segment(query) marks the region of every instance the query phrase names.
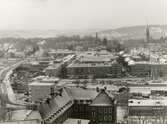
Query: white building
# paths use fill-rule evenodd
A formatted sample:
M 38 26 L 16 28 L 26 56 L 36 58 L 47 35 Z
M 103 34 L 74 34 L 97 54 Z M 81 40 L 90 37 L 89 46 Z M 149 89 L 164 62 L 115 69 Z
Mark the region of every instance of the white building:
M 42 101 L 48 98 L 49 98 L 49 97 L 51 93 L 51 87 L 53 87 L 54 89 L 55 83 L 46 83 L 32 82 L 34 83 L 30 83 L 29 86 L 29 93 L 30 97 L 29 101 L 32 102 L 37 102 Z
M 25 53 L 21 52 L 16 52 L 15 55 L 15 57 L 20 58 L 24 58 L 25 57 Z

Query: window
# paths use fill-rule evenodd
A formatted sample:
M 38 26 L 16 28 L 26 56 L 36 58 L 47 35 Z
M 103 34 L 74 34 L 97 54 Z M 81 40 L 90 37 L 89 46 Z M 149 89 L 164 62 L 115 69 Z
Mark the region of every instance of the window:
M 83 114 L 81 112 L 80 117 L 81 118 L 83 118 Z
M 99 120 L 103 121 L 101 120 L 103 120 L 103 116 L 101 114 L 99 117 Z
M 104 108 L 104 113 L 107 113 L 107 108 Z
M 95 117 L 95 112 L 92 112 L 92 117 Z
M 86 111 L 89 111 L 89 107 L 87 105 L 86 107 Z
M 95 110 L 95 107 L 92 107 L 92 110 Z
M 104 116 L 104 120 L 107 121 L 107 116 Z
M 99 113 L 102 113 L 103 112 L 102 108 L 99 108 Z
M 112 116 L 109 116 L 108 119 L 111 120 L 112 120 Z
M 77 111 L 78 109 L 78 107 L 76 105 L 74 108 L 74 111 Z
M 74 117 L 77 118 L 78 117 L 77 113 L 74 113 Z
M 80 106 L 80 111 L 83 111 L 83 106 Z
M 112 113 L 112 108 L 109 108 L 109 113 Z

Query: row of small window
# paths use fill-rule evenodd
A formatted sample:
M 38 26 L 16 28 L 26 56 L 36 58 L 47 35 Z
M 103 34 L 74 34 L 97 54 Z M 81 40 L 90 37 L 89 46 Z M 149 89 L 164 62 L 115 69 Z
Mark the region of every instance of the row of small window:
M 83 106 L 77 107 L 79 106 L 74 106 L 74 111 L 79 111 L 77 110 L 83 111 L 84 110 Z M 86 108 L 86 111 L 89 111 L 88 105 Z
M 86 118 L 84 117 L 88 118 L 90 116 L 87 114 L 82 114 L 84 113 L 78 114 L 79 113 L 74 113 L 74 118 Z
M 100 115 L 99 118 L 100 121 L 104 121 L 102 120 L 107 121 L 109 120 L 110 122 L 112 120 L 112 116 L 111 115 L 107 116 L 107 115 L 104 116 Z M 95 112 L 92 112 L 92 117 L 95 117 Z
M 99 108 L 99 113 L 108 113 L 106 112 L 111 113 L 112 113 L 112 108 Z M 92 107 L 92 110 L 95 110 L 95 107 Z

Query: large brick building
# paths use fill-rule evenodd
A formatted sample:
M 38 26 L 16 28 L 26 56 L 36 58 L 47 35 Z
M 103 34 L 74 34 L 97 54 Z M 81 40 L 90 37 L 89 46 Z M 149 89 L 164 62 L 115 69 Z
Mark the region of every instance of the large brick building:
M 138 62 L 136 62 L 132 60 L 131 59 L 128 63 L 128 70 L 130 74 L 130 75 L 134 76 L 143 77 L 149 77 L 157 79 L 155 78 L 159 77 L 164 78 L 167 76 L 167 63 L 152 63 L 144 61 Z
M 106 62 L 102 63 L 74 63 L 68 66 L 67 69 L 67 77 L 76 77 L 74 76 L 83 77 L 89 77 L 89 75 L 93 75 L 96 78 L 104 78 L 110 75 L 116 76 L 120 76 L 122 73 L 122 67 L 116 60 L 111 63 Z
M 92 91 L 92 90 L 75 89 L 71 89 L 65 88 L 67 89 L 62 89 L 58 92 L 53 94 L 52 98 L 48 98 L 45 102 L 40 105 L 39 104 L 38 110 L 41 115 L 44 124 L 61 124 L 67 120 L 68 118 L 85 119 L 90 120 L 89 124 L 116 124 L 117 122 L 117 105 L 114 96 L 108 93 L 106 90 L 102 89 L 101 92 Z

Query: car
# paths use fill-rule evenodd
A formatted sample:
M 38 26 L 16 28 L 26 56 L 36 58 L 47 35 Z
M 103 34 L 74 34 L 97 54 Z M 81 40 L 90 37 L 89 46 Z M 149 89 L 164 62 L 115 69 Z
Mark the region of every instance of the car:
M 149 85 L 149 83 L 145 83 L 145 85 Z

